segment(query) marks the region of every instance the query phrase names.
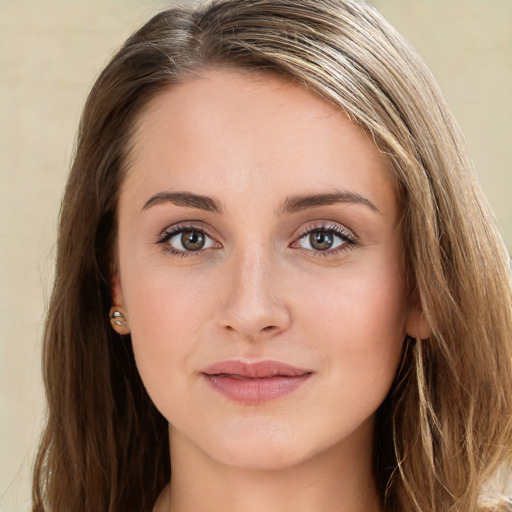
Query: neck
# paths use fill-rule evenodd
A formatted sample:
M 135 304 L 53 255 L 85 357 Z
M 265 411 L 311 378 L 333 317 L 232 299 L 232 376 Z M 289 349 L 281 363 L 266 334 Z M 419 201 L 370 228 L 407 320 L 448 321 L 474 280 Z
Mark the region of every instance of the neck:
M 290 467 L 270 470 L 252 469 L 226 466 L 210 458 L 177 432 L 171 430 L 172 478 L 170 485 L 164 490 L 155 507 L 155 512 L 193 512 L 199 510 L 206 512 L 229 512 L 233 511 L 256 512 L 377 512 L 381 511 L 373 477 L 371 447 L 355 443 L 351 440 Z

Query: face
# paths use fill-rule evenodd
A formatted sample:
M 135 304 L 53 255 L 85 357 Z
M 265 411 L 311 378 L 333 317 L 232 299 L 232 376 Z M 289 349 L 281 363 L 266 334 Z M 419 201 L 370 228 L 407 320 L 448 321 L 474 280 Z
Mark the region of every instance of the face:
M 398 203 L 385 160 L 362 130 L 355 126 L 340 110 L 293 83 L 271 76 L 216 70 L 170 88 L 155 99 L 139 121 L 134 152 L 120 195 L 118 240 L 119 272 L 114 278 L 114 302 L 126 309 L 138 369 L 150 396 L 170 424 L 171 445 L 187 444 L 211 459 L 237 467 L 274 468 L 290 466 L 328 452 L 371 443 L 374 414 L 390 388 L 400 358 L 404 336 L 417 328 L 416 317 L 410 310 L 402 277 Z

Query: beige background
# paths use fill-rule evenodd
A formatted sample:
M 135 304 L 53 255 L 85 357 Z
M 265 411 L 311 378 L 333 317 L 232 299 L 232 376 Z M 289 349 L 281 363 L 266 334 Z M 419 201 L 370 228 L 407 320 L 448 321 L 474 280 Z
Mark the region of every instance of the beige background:
M 61 194 L 70 160 L 76 128 L 84 98 L 94 78 L 119 43 L 158 7 L 155 1 L 33 0 L 0 0 L 0 512 L 29 511 L 29 477 L 37 437 L 43 421 L 43 398 L 40 379 L 40 339 L 46 302 L 51 284 L 56 222 Z M 500 222 L 509 248 L 512 242 L 512 0 L 375 0 L 376 5 L 414 44 L 430 65 L 465 132 L 484 187 Z

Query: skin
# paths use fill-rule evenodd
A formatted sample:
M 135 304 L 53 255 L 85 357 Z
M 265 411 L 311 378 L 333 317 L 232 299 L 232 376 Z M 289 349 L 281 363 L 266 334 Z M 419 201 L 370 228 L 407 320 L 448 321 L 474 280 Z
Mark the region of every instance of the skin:
M 385 159 L 369 139 L 343 112 L 296 84 L 272 76 L 229 70 L 211 70 L 160 93 L 138 122 L 132 160 L 119 197 L 118 274 L 113 277 L 114 301 L 127 315 L 138 369 L 150 396 L 169 424 L 173 477 L 154 510 L 189 511 L 363 511 L 380 510 L 370 468 L 375 412 L 388 392 L 400 360 L 405 335 L 423 335 L 420 314 L 409 304 L 401 267 L 400 209 Z M 230 359 L 249 361 L 277 360 L 311 371 L 311 377 L 293 393 L 256 404 L 237 403 L 211 388 L 200 373 L 207 365 Z M 184 254 L 180 232 L 161 242 L 171 227 L 205 232 L 205 248 Z M 208 211 L 198 205 L 158 193 L 193 193 L 213 199 L 220 211 Z M 305 204 L 293 210 L 290 197 L 341 193 L 332 204 Z M 333 248 L 318 250 L 310 244 L 310 233 L 332 237 Z

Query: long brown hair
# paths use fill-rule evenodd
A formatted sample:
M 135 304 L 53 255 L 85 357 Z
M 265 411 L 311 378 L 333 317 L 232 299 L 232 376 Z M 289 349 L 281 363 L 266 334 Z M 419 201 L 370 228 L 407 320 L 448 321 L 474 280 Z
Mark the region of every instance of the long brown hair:
M 351 119 L 372 136 L 377 146 L 388 156 L 403 211 L 404 255 L 412 298 L 419 304 L 432 333 L 428 340 L 410 340 L 393 387 L 378 412 L 373 464 L 384 510 L 398 512 L 437 512 L 485 510 L 479 501 L 484 485 L 503 462 L 510 462 L 512 438 L 512 302 L 510 258 L 494 225 L 492 214 L 483 199 L 461 135 L 429 71 L 414 51 L 374 9 L 361 0 L 219 0 L 198 9 L 175 8 L 159 13 L 126 42 L 99 77 L 88 98 L 79 129 L 78 144 L 61 211 L 55 281 L 44 337 L 43 364 L 49 416 L 35 465 L 32 512 L 141 512 L 149 510 L 170 476 L 167 425 L 146 394 L 136 369 L 129 338 L 122 339 L 109 328 L 108 314 L 111 303 L 110 277 L 115 260 L 117 198 L 130 151 L 134 125 L 150 101 L 162 90 L 206 68 L 220 66 L 277 73 L 298 82 L 343 109 Z

